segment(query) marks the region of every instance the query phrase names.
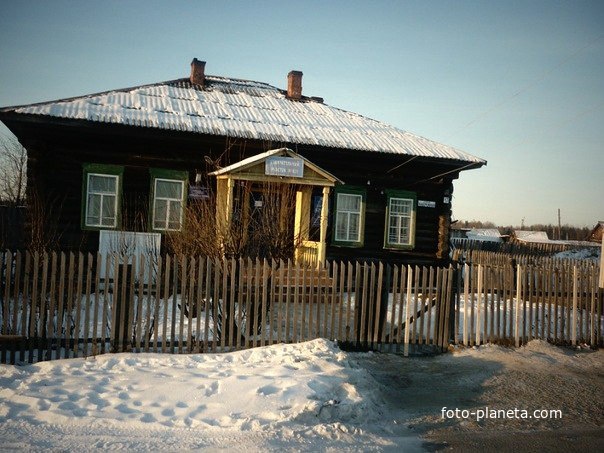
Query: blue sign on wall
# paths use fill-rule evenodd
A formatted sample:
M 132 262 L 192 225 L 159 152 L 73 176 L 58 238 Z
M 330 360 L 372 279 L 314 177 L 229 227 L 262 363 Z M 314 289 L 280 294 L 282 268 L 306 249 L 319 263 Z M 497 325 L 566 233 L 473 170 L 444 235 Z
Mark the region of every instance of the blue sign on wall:
M 265 162 L 265 174 L 269 175 L 299 178 L 303 178 L 304 174 L 304 161 L 298 158 L 284 157 L 268 157 Z

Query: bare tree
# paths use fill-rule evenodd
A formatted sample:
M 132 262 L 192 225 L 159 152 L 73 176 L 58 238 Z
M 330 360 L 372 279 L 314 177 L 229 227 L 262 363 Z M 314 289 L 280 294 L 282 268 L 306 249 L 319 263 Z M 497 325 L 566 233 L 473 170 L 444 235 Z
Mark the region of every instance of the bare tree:
M 27 231 L 26 245 L 32 251 L 42 252 L 59 248 L 61 234 L 59 230 L 58 219 L 63 206 L 60 198 L 47 195 L 43 196 L 36 190 L 32 190 L 29 195 L 27 201 L 26 219 Z
M 168 234 L 166 238 L 169 251 L 176 254 L 209 256 L 214 258 L 229 257 L 255 257 L 273 259 L 286 259 L 292 257 L 296 247 L 300 245 L 303 240 L 294 234 L 292 220 L 295 216 L 296 206 L 296 187 L 291 185 L 265 182 L 257 185 L 253 190 L 251 184 L 238 184 L 234 195 L 232 219 L 226 232 L 219 232 L 216 226 L 216 196 L 210 188 L 206 199 L 189 203 L 184 212 L 184 224 L 182 230 Z M 254 194 L 262 197 L 254 204 Z
M 0 200 L 14 206 L 20 206 L 24 204 L 25 199 L 27 168 L 27 153 L 25 148 L 14 138 L 2 138 L 0 141 Z

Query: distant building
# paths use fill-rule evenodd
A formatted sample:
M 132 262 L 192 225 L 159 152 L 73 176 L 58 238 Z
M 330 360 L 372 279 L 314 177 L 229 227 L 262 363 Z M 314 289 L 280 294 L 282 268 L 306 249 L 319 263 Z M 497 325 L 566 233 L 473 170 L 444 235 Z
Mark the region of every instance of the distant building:
M 594 242 L 571 240 L 551 240 L 545 231 L 537 231 L 515 230 L 512 235 L 512 241 L 522 244 L 533 245 L 547 245 L 559 247 L 563 249 L 574 248 L 590 247 L 594 245 Z
M 588 241 L 593 242 L 600 244 L 601 245 L 604 228 L 604 221 L 600 221 L 593 229 L 587 239 Z
M 513 239 L 518 242 L 527 243 L 549 243 L 553 242 L 548 238 L 547 232 L 543 231 L 515 230 L 512 235 Z
M 472 229 L 466 233 L 466 237 L 470 240 L 493 242 L 499 243 L 503 242 L 503 237 L 500 233 L 498 229 L 490 228 L 492 229 Z
M 453 239 L 467 239 L 467 232 L 471 230 L 470 228 L 452 228 L 450 234 L 450 238 Z

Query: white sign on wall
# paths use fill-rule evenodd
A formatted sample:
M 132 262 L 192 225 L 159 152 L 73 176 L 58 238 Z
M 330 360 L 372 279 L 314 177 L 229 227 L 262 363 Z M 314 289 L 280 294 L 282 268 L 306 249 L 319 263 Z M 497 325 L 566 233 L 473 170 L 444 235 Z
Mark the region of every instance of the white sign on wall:
M 304 174 L 304 161 L 298 158 L 284 157 L 268 157 L 265 161 L 265 174 L 268 175 L 288 177 L 303 178 Z
M 418 200 L 418 205 L 419 207 L 434 208 L 436 207 L 436 202 L 434 201 L 422 200 Z

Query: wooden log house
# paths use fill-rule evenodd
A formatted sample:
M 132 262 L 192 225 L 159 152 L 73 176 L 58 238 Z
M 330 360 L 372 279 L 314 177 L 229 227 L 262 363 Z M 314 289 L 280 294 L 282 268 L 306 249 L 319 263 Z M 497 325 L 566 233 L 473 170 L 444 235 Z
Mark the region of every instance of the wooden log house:
M 297 238 L 294 254 L 296 259 L 314 265 L 326 259 L 382 260 L 395 263 L 422 264 L 443 264 L 448 258 L 453 182 L 462 171 L 485 166 L 485 160 L 368 118 L 327 105 L 323 99 L 302 94 L 302 72 L 290 71 L 286 90 L 263 83 L 205 74 L 205 62 L 193 59 L 190 77 L 181 79 L 48 102 L 0 109 L 0 118 L 28 151 L 28 195 L 31 205 L 45 206 L 44 212 L 52 218 L 60 248 L 98 251 L 100 230 L 155 232 L 163 234 L 183 228 L 184 206 L 213 192 L 217 198 L 216 217 L 207 220 L 223 231 L 232 219 L 232 204 L 239 183 L 254 186 L 266 182 L 292 188 L 296 195 L 295 215 L 278 218 Z M 262 200 L 254 199 L 250 209 L 262 209 Z

